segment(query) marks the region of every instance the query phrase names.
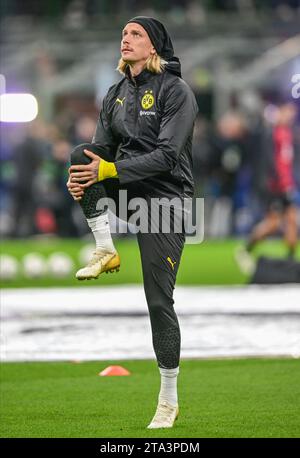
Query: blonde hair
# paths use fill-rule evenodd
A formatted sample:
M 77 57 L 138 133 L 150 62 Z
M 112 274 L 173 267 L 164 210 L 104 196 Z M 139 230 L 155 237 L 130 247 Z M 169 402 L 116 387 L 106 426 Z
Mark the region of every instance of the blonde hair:
M 164 70 L 164 66 L 168 63 L 156 53 L 148 58 L 145 65 L 145 68 L 151 72 L 154 73 L 158 74 L 163 72 Z M 118 63 L 117 69 L 120 73 L 124 75 L 126 71 L 126 69 L 129 64 L 125 62 L 121 57 Z

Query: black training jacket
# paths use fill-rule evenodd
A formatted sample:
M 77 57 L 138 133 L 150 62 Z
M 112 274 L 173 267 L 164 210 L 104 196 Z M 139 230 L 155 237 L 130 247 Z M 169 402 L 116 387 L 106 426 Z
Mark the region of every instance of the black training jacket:
M 136 186 L 142 193 L 155 197 L 188 197 L 193 195 L 192 156 L 192 138 L 194 122 L 198 111 L 197 104 L 193 93 L 189 87 L 180 77 L 180 67 L 176 68 L 176 64 L 160 74 L 154 74 L 144 69 L 137 77 L 131 78 L 129 73 L 118 83 L 112 86 L 104 98 L 95 133 L 92 142 L 110 154 L 115 162 L 119 180 L 121 185 Z

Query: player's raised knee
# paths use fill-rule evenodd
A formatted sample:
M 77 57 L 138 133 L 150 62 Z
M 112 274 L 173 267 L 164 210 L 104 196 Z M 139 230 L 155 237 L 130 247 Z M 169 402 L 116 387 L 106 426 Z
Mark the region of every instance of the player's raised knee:
M 72 165 L 84 164 L 88 164 L 91 160 L 84 152 L 85 149 L 91 150 L 91 144 L 89 143 L 85 143 L 77 146 L 73 149 L 70 156 L 70 160 Z

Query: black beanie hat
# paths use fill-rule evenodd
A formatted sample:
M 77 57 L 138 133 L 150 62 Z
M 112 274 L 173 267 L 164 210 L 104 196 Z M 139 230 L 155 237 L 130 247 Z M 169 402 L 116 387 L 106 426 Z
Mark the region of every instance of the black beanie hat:
M 138 16 L 131 19 L 127 23 L 137 23 L 141 25 L 145 29 L 148 34 L 151 41 L 159 56 L 167 60 L 172 59 L 174 55 L 174 51 L 171 39 L 164 25 L 159 21 L 153 18 L 149 17 L 142 16 Z

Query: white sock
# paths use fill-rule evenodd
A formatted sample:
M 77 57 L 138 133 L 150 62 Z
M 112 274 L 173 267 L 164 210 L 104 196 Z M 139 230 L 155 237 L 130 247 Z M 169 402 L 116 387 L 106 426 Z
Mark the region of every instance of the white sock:
M 87 222 L 94 236 L 96 244 L 96 249 L 102 249 L 108 252 L 112 252 L 112 253 L 116 252 L 111 235 L 109 221 L 108 216 L 108 212 L 101 215 L 93 218 L 87 219 Z
M 177 385 L 177 377 L 179 373 L 179 367 L 172 369 L 167 369 L 159 368 L 161 376 L 161 386 L 159 396 L 159 402 L 166 401 L 173 406 L 175 406 L 178 404 Z

